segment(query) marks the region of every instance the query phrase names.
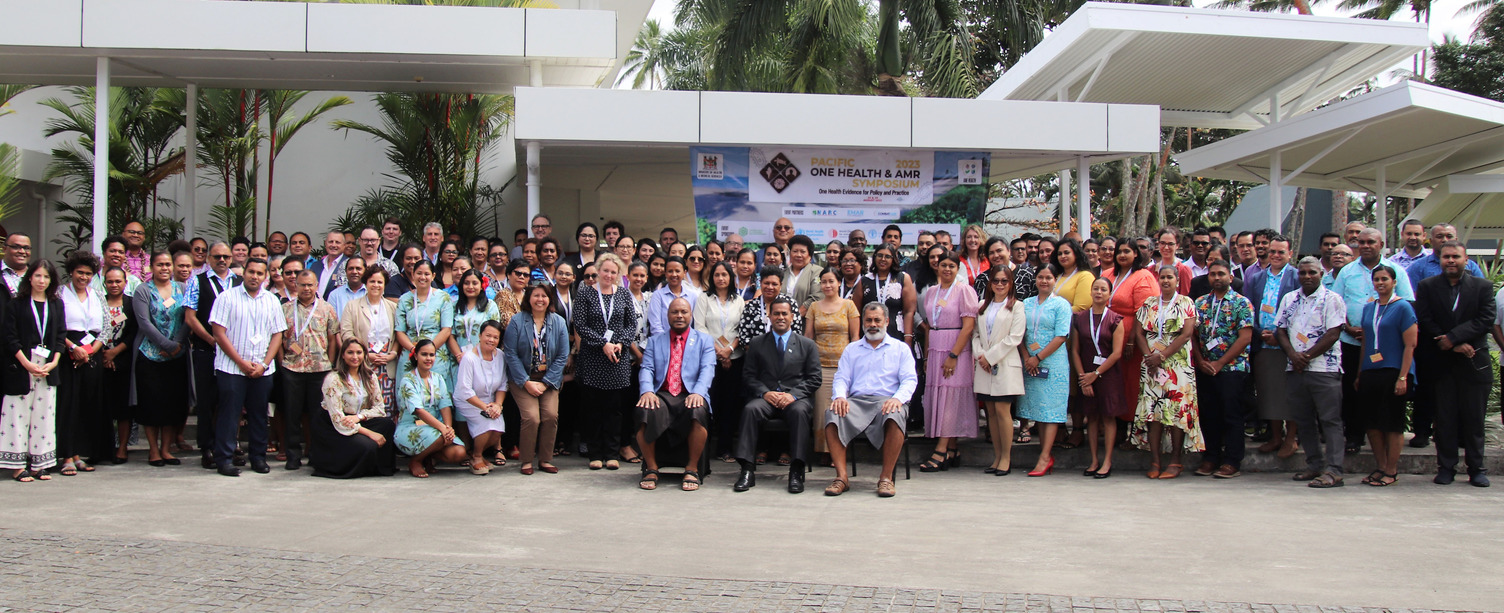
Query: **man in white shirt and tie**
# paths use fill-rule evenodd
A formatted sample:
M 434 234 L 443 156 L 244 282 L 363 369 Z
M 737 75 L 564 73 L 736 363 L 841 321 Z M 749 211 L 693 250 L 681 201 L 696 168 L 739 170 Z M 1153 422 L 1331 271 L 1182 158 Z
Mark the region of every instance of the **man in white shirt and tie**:
M 878 302 L 864 306 L 861 319 L 864 337 L 848 345 L 842 354 L 832 386 L 832 399 L 823 432 L 838 476 L 824 492 L 829 496 L 839 495 L 849 489 L 846 458 L 847 447 L 858 435 L 865 435 L 872 444 L 882 449 L 882 467 L 877 488 L 879 497 L 890 497 L 895 494 L 894 475 L 897 460 L 905 440 L 909 401 L 917 386 L 917 373 L 914 359 L 906 345 L 886 333 L 888 314 L 886 308 Z

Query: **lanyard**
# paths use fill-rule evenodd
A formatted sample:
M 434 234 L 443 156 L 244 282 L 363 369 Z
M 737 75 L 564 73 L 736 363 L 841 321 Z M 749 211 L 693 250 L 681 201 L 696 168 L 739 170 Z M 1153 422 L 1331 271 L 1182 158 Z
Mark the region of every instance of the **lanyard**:
M 293 311 L 294 327 L 294 339 L 300 339 L 304 336 L 314 317 L 314 309 L 317 305 L 317 300 L 313 305 L 309 307 L 309 317 L 300 324 L 298 322 L 298 310 L 301 305 L 295 302 Z
M 837 288 L 841 298 L 845 299 L 849 299 L 851 294 L 855 291 L 856 286 L 847 287 L 843 281 Z M 857 283 L 861 283 L 859 279 Z
M 1167 303 L 1162 298 L 1157 310 L 1157 319 L 1158 341 L 1164 342 L 1165 333 L 1164 329 L 1167 315 L 1170 309 L 1172 309 L 1178 300 L 1178 293 L 1174 293 Z
M 729 293 L 725 300 L 721 300 L 718 295 L 712 294 L 712 299 L 716 304 L 717 308 L 720 313 L 722 323 L 721 332 L 723 336 L 731 327 L 729 320 L 730 311 L 729 310 L 730 297 Z
M 995 324 L 997 316 L 1003 309 L 1004 302 L 1000 301 L 995 301 L 988 307 L 986 321 L 987 337 L 990 338 L 995 328 Z
M 213 295 L 217 298 L 219 294 L 223 292 L 223 288 L 221 284 L 221 280 L 217 277 L 211 274 L 209 278 L 214 288 Z
M 547 357 L 545 353 L 543 341 L 546 328 L 546 319 L 544 325 L 541 329 L 535 326 L 530 326 L 532 330 L 534 337 L 533 345 L 535 350 L 535 355 L 540 365 L 547 361 Z
M 876 284 L 877 295 L 879 300 L 887 300 L 885 289 L 892 282 L 893 274 L 890 270 L 886 279 L 877 279 L 875 274 L 871 276 Z
M 1037 343 L 1040 338 L 1040 329 L 1039 331 L 1040 321 L 1044 308 L 1046 299 L 1041 299 L 1036 295 L 1036 307 L 1033 314 L 1031 326 L 1031 336 Z
M 1111 292 L 1109 300 L 1109 304 L 1115 300 L 1118 290 L 1126 281 L 1128 277 L 1132 275 L 1132 271 L 1122 275 L 1117 275 L 1115 270 L 1113 270 L 1115 278 L 1111 281 Z
M 761 312 L 761 318 L 764 324 L 765 330 L 770 328 L 771 324 L 769 316 L 769 307 L 765 297 L 759 297 Z
M 609 329 L 614 308 L 614 300 L 615 292 L 608 295 L 600 291 L 599 286 L 596 286 L 596 290 L 600 298 L 600 305 L 604 318 L 605 328 Z
M 1373 321 L 1373 353 L 1381 353 L 1380 349 L 1380 345 L 1382 337 L 1380 325 L 1382 321 L 1383 312 L 1388 305 L 1393 303 L 1395 297 L 1391 296 L 1389 303 L 1375 303 L 1375 315 Z
M 1214 331 L 1218 325 L 1222 314 L 1221 308 L 1225 304 L 1226 300 L 1225 296 L 1219 299 L 1213 294 L 1211 294 L 1212 299 L 1210 300 L 1211 310 L 1211 319 L 1212 327 Z
M 950 287 L 946 288 L 943 295 L 938 295 L 939 287 L 936 288 L 937 295 L 932 308 L 933 315 L 931 319 L 932 326 L 937 323 L 943 308 L 948 302 L 949 296 L 956 286 L 956 282 L 954 280 Z
M 30 304 L 34 317 L 34 323 L 38 324 L 39 346 L 44 346 L 46 342 L 45 332 L 50 314 L 45 302 L 40 316 L 37 312 L 36 302 L 33 299 Z
M 572 294 L 569 300 L 559 300 L 559 303 L 563 306 L 565 321 L 572 321 Z
M 1096 315 L 1090 310 L 1087 311 L 1088 317 L 1088 325 L 1093 345 L 1097 356 L 1103 356 L 1103 353 L 1100 342 L 1100 331 L 1105 322 L 1107 311 L 1105 307 L 1100 319 L 1092 319 Z
M 1052 295 L 1056 296 L 1060 296 L 1060 293 L 1063 287 L 1071 281 L 1076 275 L 1080 274 L 1081 270 L 1076 270 L 1063 281 L 1056 284 L 1052 291 Z

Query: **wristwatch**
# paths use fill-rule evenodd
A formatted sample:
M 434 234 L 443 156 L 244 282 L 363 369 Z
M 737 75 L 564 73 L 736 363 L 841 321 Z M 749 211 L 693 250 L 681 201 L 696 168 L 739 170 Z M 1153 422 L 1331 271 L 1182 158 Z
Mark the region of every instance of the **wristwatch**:
M 947 354 L 950 359 L 958 359 L 959 356 L 956 353 L 948 351 Z

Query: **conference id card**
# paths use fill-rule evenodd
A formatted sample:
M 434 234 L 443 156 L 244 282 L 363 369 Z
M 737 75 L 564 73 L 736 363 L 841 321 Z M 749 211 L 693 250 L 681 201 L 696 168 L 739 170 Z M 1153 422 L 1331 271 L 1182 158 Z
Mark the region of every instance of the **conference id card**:
M 115 315 L 111 318 L 112 325 L 118 326 L 122 324 L 126 321 L 126 317 L 124 313 L 120 313 Z
M 1161 351 L 1167 348 L 1169 346 L 1162 342 L 1156 341 L 1153 345 L 1153 351 Z
M 611 343 L 615 332 L 609 329 L 605 331 L 604 337 L 604 341 L 607 343 Z
M 1382 361 L 1383 357 L 1381 353 L 1376 353 L 1370 354 L 1369 358 L 1371 363 L 1378 363 Z
M 1094 365 L 1100 365 L 1105 364 L 1106 358 L 1102 356 L 1096 356 L 1093 360 Z
M 1296 333 L 1294 336 L 1296 340 L 1302 343 L 1310 343 L 1310 338 L 1306 334 L 1302 333 Z
M 85 336 L 80 339 L 78 343 L 81 346 L 85 346 L 90 345 L 97 340 L 95 336 L 91 333 L 86 333 Z
M 1276 310 L 1275 306 L 1271 304 L 1265 304 L 1260 307 L 1262 311 L 1267 314 L 1274 314 Z
M 164 308 L 170 308 L 176 304 L 175 298 L 170 297 L 163 300 L 163 304 Z
M 1038 343 L 1030 343 L 1028 346 L 1030 352 L 1036 352 L 1036 353 L 1040 351 L 1041 347 Z

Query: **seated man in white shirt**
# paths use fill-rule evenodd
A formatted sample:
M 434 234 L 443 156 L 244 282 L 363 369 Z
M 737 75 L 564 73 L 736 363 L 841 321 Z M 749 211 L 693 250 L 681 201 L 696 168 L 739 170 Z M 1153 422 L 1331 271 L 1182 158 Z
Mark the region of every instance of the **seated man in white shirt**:
M 825 434 L 837 477 L 825 491 L 828 496 L 839 495 L 849 489 L 846 455 L 849 443 L 863 433 L 873 445 L 882 449 L 882 467 L 877 487 L 878 497 L 895 496 L 894 472 L 906 435 L 908 403 L 917 386 L 917 376 L 914 358 L 905 344 L 886 334 L 888 311 L 881 303 L 869 303 L 862 311 L 863 338 L 848 345 L 842 354 L 833 382 L 832 399 L 825 426 Z

